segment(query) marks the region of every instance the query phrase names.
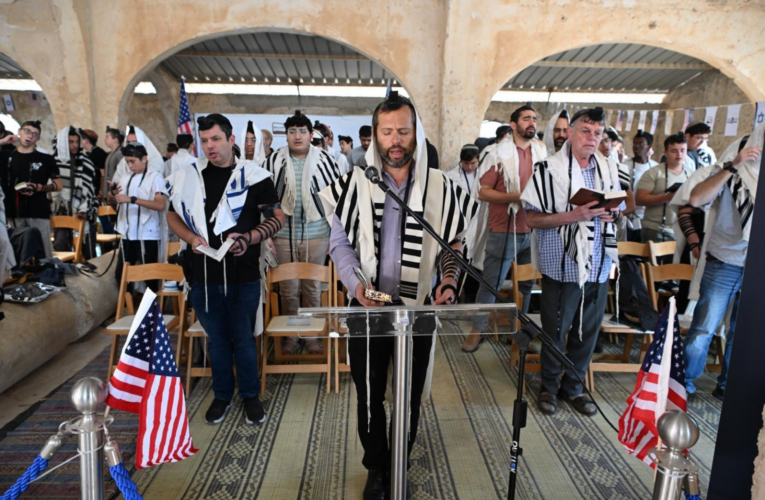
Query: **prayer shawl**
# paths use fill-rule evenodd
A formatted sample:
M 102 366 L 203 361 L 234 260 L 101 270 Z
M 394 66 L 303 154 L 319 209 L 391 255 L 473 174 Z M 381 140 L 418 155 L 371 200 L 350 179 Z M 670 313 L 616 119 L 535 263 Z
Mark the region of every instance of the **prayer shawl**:
M 188 150 L 183 148 L 179 148 L 179 151 L 166 162 L 165 161 L 164 178 L 168 177 L 176 171 L 192 164 L 197 161 L 197 158 L 190 154 Z
M 258 165 L 262 165 L 266 158 L 266 153 L 264 147 L 264 143 L 262 134 L 259 128 L 255 125 L 254 120 L 247 120 L 252 121 L 253 125 L 254 136 L 256 140 L 254 155 L 252 161 Z M 245 143 L 247 131 L 247 121 L 245 124 L 240 135 L 236 137 L 236 143 L 240 150 L 243 158 L 246 158 L 246 148 Z
M 339 151 L 335 150 L 330 152 L 336 160 L 341 176 L 347 173 L 352 169 L 346 156 Z
M 471 189 L 471 195 L 474 199 L 478 199 L 478 193 L 481 188 L 480 179 L 493 168 L 501 169 L 507 193 L 521 193 L 521 186 L 519 168 L 519 159 L 516 145 L 511 134 L 494 147 L 487 147 L 480 160 L 476 177 L 477 181 Z M 474 258 L 480 265 L 480 269 L 483 269 L 485 246 L 488 236 L 488 225 L 484 223 L 477 227 L 476 242 L 481 242 L 480 247 L 476 244 Z M 532 165 L 536 165 L 540 161 L 548 157 L 547 149 L 544 143 L 537 139 L 531 139 L 530 143 L 532 160 Z M 517 212 L 522 206 L 518 203 L 510 203 L 508 207 L 508 214 L 512 216 L 514 225 Z M 488 204 L 486 204 L 486 216 L 488 219 Z M 516 237 L 515 231 L 512 237 Z
M 143 131 L 139 127 L 134 126 L 136 138 L 136 142 L 140 143 L 146 148 L 148 161 L 147 168 L 148 171 L 155 171 L 164 176 L 164 161 L 161 154 L 153 143 Z M 116 183 L 120 181 L 125 175 L 131 173 L 130 169 L 128 168 L 127 163 L 123 158 L 118 165 L 114 175 L 112 181 Z M 127 138 L 130 127 L 128 127 L 125 134 Z
M 552 156 L 556 154 L 554 139 L 554 131 L 555 125 L 560 116 L 566 109 L 564 109 L 553 115 L 547 125 L 545 130 L 543 139 L 547 150 L 548 156 Z
M 102 195 L 105 199 L 109 190 L 108 182 L 112 180 L 116 172 L 118 164 L 123 160 L 123 156 L 119 148 L 110 152 L 107 157 L 105 163 L 104 174 L 101 183 L 101 189 Z
M 337 164 L 330 154 L 320 148 L 311 145 L 303 167 L 301 189 L 303 212 L 307 222 L 315 222 L 325 217 L 326 212 L 319 195 L 320 191 L 331 185 L 341 176 Z M 282 205 L 282 209 L 287 216 L 293 216 L 296 202 L 296 184 L 295 175 L 288 146 L 284 146 L 268 157 L 262 166 L 274 176 L 276 190 Z
M 80 149 L 75 157 L 71 158 L 68 144 L 70 127 L 68 126 L 60 130 L 54 143 L 54 153 L 62 180 L 63 186 L 62 190 L 51 194 L 54 212 L 59 214 L 64 213 L 73 216 L 80 212 L 88 213 L 88 220 L 93 220 L 97 209 L 96 198 L 96 170 L 90 158 Z
M 586 187 L 579 163 L 571 156 L 571 144 L 567 141 L 558 153 L 536 164 L 536 168 L 522 195 L 522 201 L 537 208 L 543 213 L 549 214 L 565 212 L 575 209 L 568 201 L 580 189 Z M 594 222 L 588 221 L 558 227 L 557 230 L 562 240 L 564 250 L 577 265 L 580 287 L 586 283 L 589 277 L 593 244 Z M 597 163 L 595 175 L 595 188 L 604 192 L 619 191 L 620 187 L 617 164 L 612 160 L 606 158 L 597 151 L 592 157 Z M 606 255 L 618 264 L 618 255 L 616 243 L 616 228 L 614 223 L 601 222 Z M 536 269 L 540 269 L 539 262 L 539 250 L 536 239 L 536 232 L 532 232 L 532 263 Z
M 738 173 L 731 176 L 727 184 L 741 217 L 742 223 L 742 232 L 745 241 L 749 241 L 753 213 L 754 209 L 761 158 L 754 160 L 749 160 L 739 165 Z M 710 177 L 715 171 L 715 167 L 721 167 L 723 163 L 734 160 L 741 147 L 743 136 L 729 146 L 721 156 L 718 163 L 709 167 L 702 168 L 693 173 L 677 192 L 670 203 L 670 207 L 677 212 L 683 207 L 689 204 L 691 193 L 694 187 Z M 689 300 L 698 300 L 700 293 L 700 284 L 705 270 L 707 247 L 710 238 L 706 237 L 703 242 L 700 251 L 700 258 L 695 269 L 689 292 Z M 706 212 L 704 227 L 705 234 L 709 235 L 715 226 L 718 215 L 718 208 L 720 201 L 719 195 L 709 204 L 703 207 Z M 762 147 L 765 140 L 765 123 L 757 126 L 747 141 L 745 147 Z M 677 222 L 674 227 L 677 240 L 677 247 L 674 261 L 679 263 L 679 256 L 686 244 L 685 237 Z
M 463 249 L 463 254 L 467 256 L 467 259 L 475 268 L 483 270 L 484 252 L 488 231 L 486 231 L 486 226 L 488 222 L 488 203 L 478 200 L 476 185 L 480 182 L 476 172 L 472 183 L 468 186 L 461 166 L 457 164 L 457 167 L 449 171 L 445 174 L 455 185 L 460 187 L 464 192 L 469 194 L 478 207 L 475 215 L 471 218 L 465 237 L 465 245 Z M 480 253 L 475 249 L 481 248 Z
M 156 177 L 161 177 L 159 173 L 152 171 L 139 174 L 132 172 L 121 179 L 118 185 L 121 189 L 121 193 L 128 195 L 128 189 L 131 178 L 133 185 L 139 184 L 137 198 L 147 200 L 154 201 L 156 192 L 154 186 Z M 156 219 L 161 231 L 163 226 L 161 222 L 161 217 L 165 214 L 161 211 L 152 210 L 144 207 L 139 207 L 139 226 L 137 232 L 138 240 L 144 241 L 142 235 L 144 227 L 148 224 L 151 219 Z M 129 224 L 127 205 L 122 205 L 118 211 L 116 230 L 124 238 L 128 238 Z

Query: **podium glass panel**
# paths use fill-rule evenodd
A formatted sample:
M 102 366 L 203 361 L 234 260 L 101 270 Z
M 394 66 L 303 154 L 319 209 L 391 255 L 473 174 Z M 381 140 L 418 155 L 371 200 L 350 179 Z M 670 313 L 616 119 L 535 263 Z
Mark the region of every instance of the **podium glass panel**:
M 380 307 L 340 307 L 299 309 L 298 315 L 289 318 L 290 329 L 304 338 L 313 338 L 326 336 L 351 338 L 390 337 L 395 344 L 393 358 L 393 378 L 394 400 L 392 415 L 391 454 L 391 500 L 405 500 L 406 490 L 409 397 L 412 337 L 439 335 L 465 335 L 472 330 L 472 320 L 478 316 L 494 314 L 506 318 L 510 329 L 502 334 L 515 332 L 517 308 L 515 304 L 473 304 L 409 306 L 399 304 Z M 446 322 L 457 326 L 453 329 L 440 328 Z

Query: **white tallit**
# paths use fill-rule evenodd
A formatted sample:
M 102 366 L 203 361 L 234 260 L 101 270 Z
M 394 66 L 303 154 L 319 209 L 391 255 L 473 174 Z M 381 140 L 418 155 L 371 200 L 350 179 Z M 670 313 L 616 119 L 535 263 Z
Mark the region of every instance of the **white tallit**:
M 554 131 L 555 125 L 563 112 L 567 110 L 563 109 L 552 116 L 547 125 L 545 130 L 543 139 L 547 149 L 548 157 L 556 154 L 554 139 Z
M 136 142 L 140 143 L 146 148 L 148 161 L 147 166 L 147 171 L 154 171 L 164 176 L 164 170 L 165 166 L 162 156 L 156 147 L 143 130 L 136 126 L 134 126 L 136 138 Z M 126 159 L 122 158 L 117 167 L 112 180 L 115 183 L 119 182 L 123 177 L 131 172 L 127 165 Z M 130 126 L 126 130 L 126 137 L 129 133 Z
M 253 120 L 247 120 L 252 121 L 254 133 L 254 135 L 256 142 L 253 160 L 257 165 L 261 165 L 266 158 L 263 137 L 261 132 Z M 246 123 L 240 135 L 236 136 L 236 143 L 240 150 L 243 158 L 245 158 L 246 154 L 245 143 L 247 131 L 247 123 Z
M 122 189 L 121 193 L 128 195 L 128 184 L 131 178 L 135 175 L 133 182 L 139 182 L 138 194 L 137 198 L 147 200 L 154 201 L 156 192 L 154 188 L 156 176 L 162 178 L 160 174 L 154 171 L 147 171 L 144 175 L 131 173 L 126 175 L 119 181 L 118 186 Z M 137 230 L 138 240 L 143 240 L 142 236 L 144 228 L 152 218 L 156 218 L 160 229 L 163 227 L 161 220 L 164 216 L 164 211 L 157 211 L 141 207 Z M 129 224 L 127 208 L 118 210 L 116 230 L 124 239 L 128 237 Z M 125 203 L 124 207 L 128 207 Z
M 486 229 L 488 221 L 488 204 L 479 200 L 477 196 L 477 185 L 480 180 L 476 172 L 473 182 L 468 186 L 465 177 L 462 172 L 462 168 L 458 163 L 457 167 L 445 173 L 445 175 L 462 188 L 472 198 L 473 202 L 477 204 L 478 208 L 476 214 L 471 219 L 465 237 L 465 248 L 467 259 L 476 269 L 483 270 L 485 246 L 488 233 Z
M 579 189 L 586 187 L 583 174 L 578 162 L 571 157 L 571 144 L 567 141 L 558 153 L 536 164 L 536 168 L 521 197 L 523 202 L 538 208 L 544 213 L 559 213 L 572 210 L 573 206 L 569 204 L 569 184 L 571 196 L 575 195 Z M 577 265 L 579 286 L 583 286 L 589 278 L 592 243 L 588 240 L 594 228 L 593 221 L 560 226 L 557 230 L 562 239 L 565 251 Z M 607 192 L 620 190 L 618 169 L 615 162 L 596 152 L 593 156 L 597 163 L 596 174 L 596 189 Z M 605 243 L 605 253 L 618 266 L 618 254 L 615 235 L 616 231 L 615 224 L 601 222 Z M 535 230 L 532 234 L 532 264 L 539 270 L 539 251 Z M 571 165 L 571 181 L 569 182 L 569 165 Z

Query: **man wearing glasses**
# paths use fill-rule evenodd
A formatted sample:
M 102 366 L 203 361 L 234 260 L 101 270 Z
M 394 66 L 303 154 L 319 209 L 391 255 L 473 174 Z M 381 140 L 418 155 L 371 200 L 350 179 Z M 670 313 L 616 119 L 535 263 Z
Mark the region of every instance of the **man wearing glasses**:
M 8 156 L 0 159 L 0 175 L 4 179 L 3 188 L 7 187 L 6 196 L 6 207 L 9 225 L 14 228 L 27 227 L 37 228 L 41 234 L 46 257 L 52 257 L 50 234 L 50 221 L 51 209 L 47 193 L 59 191 L 63 188 L 59 172 L 54 157 L 36 150 L 36 145 L 40 137 L 41 128 L 40 121 L 25 121 L 19 131 L 18 147 Z
M 279 263 L 306 262 L 324 265 L 327 258 L 330 229 L 318 193 L 340 177 L 340 171 L 334 159 L 327 151 L 311 144 L 313 129 L 311 120 L 298 111 L 284 122 L 288 144 L 269 156 L 262 166 L 273 174 L 276 188 L 287 223 L 273 238 Z M 320 307 L 320 283 L 312 280 L 293 280 L 280 283 L 282 313 L 288 315 L 295 315 L 301 303 L 299 295 L 302 295 L 302 307 Z M 297 337 L 283 340 L 282 348 L 283 354 L 295 354 L 301 347 Z M 317 339 L 308 340 L 307 347 L 311 354 L 323 354 L 323 347 Z

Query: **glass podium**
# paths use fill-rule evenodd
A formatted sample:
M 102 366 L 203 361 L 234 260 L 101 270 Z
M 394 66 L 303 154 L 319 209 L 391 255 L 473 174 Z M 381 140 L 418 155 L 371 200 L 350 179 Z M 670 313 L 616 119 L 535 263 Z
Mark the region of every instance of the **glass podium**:
M 471 331 L 473 318 L 482 315 L 505 319 L 510 328 L 502 334 L 514 333 L 517 322 L 515 304 L 473 304 L 409 306 L 401 304 L 381 307 L 350 307 L 300 308 L 297 316 L 290 319 L 292 328 L 303 338 L 313 338 L 321 336 L 352 338 L 389 337 L 394 342 L 393 367 L 393 381 L 394 401 L 392 415 L 391 456 L 391 500 L 404 500 L 406 492 L 409 399 L 408 392 L 410 379 L 411 347 L 412 337 L 439 335 L 465 335 Z M 325 328 L 317 328 L 321 323 Z

